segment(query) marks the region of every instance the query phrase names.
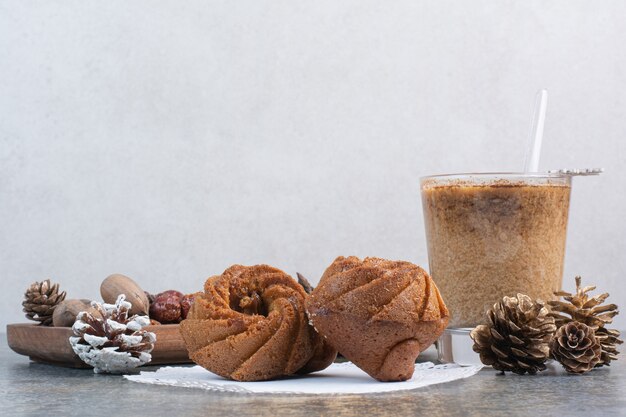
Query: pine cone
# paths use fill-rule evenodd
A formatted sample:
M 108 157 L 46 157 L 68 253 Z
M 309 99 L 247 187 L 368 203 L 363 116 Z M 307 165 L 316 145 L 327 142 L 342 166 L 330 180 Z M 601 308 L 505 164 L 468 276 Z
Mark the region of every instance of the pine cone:
M 54 310 L 59 303 L 65 299 L 66 291 L 59 293 L 59 284 L 52 285 L 49 279 L 42 282 L 36 282 L 30 285 L 24 295 L 25 299 L 22 303 L 24 311 L 28 319 L 40 322 L 41 325 L 48 326 L 52 325 L 52 317 Z
M 132 304 L 124 300 L 126 295 L 122 294 L 117 299 L 116 304 L 111 304 L 92 302 L 92 306 L 99 311 L 102 317 L 95 317 L 87 312 L 80 312 L 72 328 L 75 336 L 69 337 L 70 343 L 75 353 L 86 363 L 94 367 L 94 373 L 121 373 L 149 362 L 156 338 L 155 333 L 140 329 L 150 323 L 148 316 L 135 315 L 128 317 Z
M 596 366 L 610 365 L 610 362 L 617 359 L 618 352 L 616 348 L 618 344 L 622 344 L 623 340 L 619 340 L 620 332 L 614 329 L 609 329 L 604 326 L 613 322 L 613 317 L 620 313 L 616 304 L 601 305 L 608 297 L 609 293 L 604 293 L 590 298 L 587 293 L 594 290 L 596 286 L 588 286 L 581 289 L 581 276 L 575 277 L 576 285 L 576 294 L 561 291 L 553 293 L 567 301 L 549 301 L 548 303 L 552 310 L 550 316 L 554 317 L 557 328 L 573 321 L 577 321 L 585 324 L 595 330 L 595 336 L 599 340 L 602 351 L 600 360 Z
M 550 356 L 563 365 L 567 372 L 571 373 L 580 374 L 589 371 L 600 362 L 601 354 L 601 346 L 595 335 L 594 329 L 588 326 L 583 323 L 574 321 L 560 327 L 550 342 Z
M 307 278 L 298 272 L 296 274 L 298 279 L 298 283 L 302 286 L 307 294 L 311 294 L 312 290 L 314 289 L 310 283 L 307 279 Z
M 478 326 L 470 332 L 470 336 L 474 341 L 473 350 L 479 354 L 482 363 L 493 366 L 496 370 L 513 372 L 520 375 L 526 373 L 533 374 L 546 369 L 545 363 L 549 355 L 549 348 L 548 344 L 556 329 L 553 318 L 548 316 L 549 311 L 540 300 L 534 301 L 526 295 L 517 293 L 517 297 L 505 297 L 493 306 L 487 313 L 487 324 Z

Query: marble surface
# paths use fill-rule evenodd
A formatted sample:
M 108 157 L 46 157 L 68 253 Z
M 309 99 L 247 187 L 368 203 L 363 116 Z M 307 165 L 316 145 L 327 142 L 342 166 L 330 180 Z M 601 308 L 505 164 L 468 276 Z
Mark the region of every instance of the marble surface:
M 11 351 L 6 344 L 6 334 L 0 335 L 0 409 L 3 416 L 42 415 L 100 415 L 131 416 L 182 415 L 186 417 L 216 415 L 249 416 L 315 416 L 319 415 L 340 416 L 426 415 L 430 417 L 443 416 L 520 416 L 525 415 L 566 416 L 626 416 L 626 361 L 617 361 L 609 369 L 603 368 L 582 376 L 569 376 L 552 365 L 547 371 L 537 376 L 500 375 L 491 369 L 484 369 L 475 377 L 402 393 L 370 395 L 321 396 L 256 395 L 206 392 L 201 390 L 139 384 L 124 380 L 121 376 L 96 375 L 89 370 L 70 369 L 35 363 Z M 432 360 L 433 351 L 427 351 L 424 359 Z

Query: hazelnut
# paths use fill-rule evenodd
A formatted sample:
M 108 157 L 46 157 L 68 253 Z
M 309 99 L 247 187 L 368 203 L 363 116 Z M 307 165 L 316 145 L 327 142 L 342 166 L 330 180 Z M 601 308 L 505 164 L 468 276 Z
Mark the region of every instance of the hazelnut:
M 181 316 L 183 320 L 187 318 L 188 313 L 193 303 L 195 296 L 195 294 L 187 294 L 182 297 L 180 304 L 182 309 Z
M 168 290 L 160 293 L 153 297 L 156 297 L 154 298 L 169 296 L 173 297 L 182 298 L 184 294 L 179 291 L 175 290 Z
M 95 317 L 101 317 L 100 312 L 91 306 L 91 301 L 86 299 L 66 299 L 56 306 L 53 313 L 53 326 L 58 327 L 71 327 L 76 320 L 77 314 L 83 311 L 88 312 Z
M 181 315 L 182 311 L 181 306 L 181 301 L 183 294 L 174 290 L 169 290 L 156 295 L 153 303 L 151 303 L 149 313 L 151 318 L 160 322 L 163 324 L 172 323 L 177 323 L 181 321 Z

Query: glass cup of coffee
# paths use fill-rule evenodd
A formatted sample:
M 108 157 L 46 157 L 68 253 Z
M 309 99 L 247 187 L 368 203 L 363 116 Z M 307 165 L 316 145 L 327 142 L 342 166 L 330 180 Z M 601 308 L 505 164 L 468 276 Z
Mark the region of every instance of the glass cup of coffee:
M 450 327 L 472 327 L 485 322 L 486 311 L 504 296 L 514 296 L 518 293 L 524 293 L 535 299 L 549 300 L 554 298 L 553 292 L 561 289 L 571 186 L 571 176 L 557 173 L 478 173 L 429 176 L 421 178 L 421 191 L 430 271 L 451 313 Z

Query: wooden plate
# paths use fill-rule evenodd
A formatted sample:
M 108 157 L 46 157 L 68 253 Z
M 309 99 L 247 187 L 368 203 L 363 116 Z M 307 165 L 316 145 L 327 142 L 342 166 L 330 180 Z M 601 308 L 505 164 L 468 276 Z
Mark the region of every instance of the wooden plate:
M 21 323 L 23 324 L 7 324 L 7 339 L 9 347 L 19 354 L 28 356 L 33 361 L 42 362 L 61 366 L 77 368 L 92 368 L 81 361 L 79 357 L 74 353 L 69 342 L 69 338 L 72 334 L 72 329 L 68 327 L 60 327 L 42 326 L 35 324 Z M 191 363 L 177 323 L 168 325 L 146 326 L 145 329 L 155 333 L 157 339 L 152 354 L 152 361 L 147 365 L 155 365 Z

